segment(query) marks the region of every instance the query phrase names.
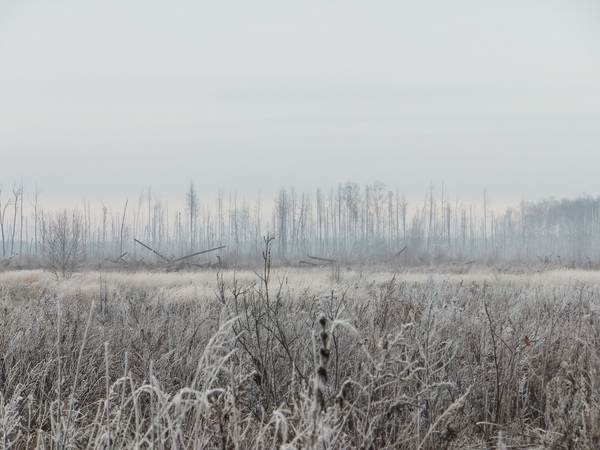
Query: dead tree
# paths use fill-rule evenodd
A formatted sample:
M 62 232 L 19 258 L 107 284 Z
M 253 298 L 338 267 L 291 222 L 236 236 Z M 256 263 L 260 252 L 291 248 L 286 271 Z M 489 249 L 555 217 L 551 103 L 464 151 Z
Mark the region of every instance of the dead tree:
M 134 242 L 139 244 L 141 245 L 145 248 L 149 250 L 150 250 L 150 252 L 155 254 L 164 260 L 168 263 L 170 262 L 170 259 L 157 252 L 155 249 L 150 247 L 138 240 L 134 238 Z
M 320 261 L 322 261 L 330 264 L 334 264 L 336 261 L 333 259 L 325 258 L 314 256 L 308 255 L 307 253 L 307 257 L 313 259 Z
M 84 258 L 83 231 L 82 219 L 79 213 L 75 212 L 70 213 L 66 210 L 49 216 L 42 231 L 43 235 L 42 255 L 47 269 L 58 279 L 68 279 L 82 266 Z

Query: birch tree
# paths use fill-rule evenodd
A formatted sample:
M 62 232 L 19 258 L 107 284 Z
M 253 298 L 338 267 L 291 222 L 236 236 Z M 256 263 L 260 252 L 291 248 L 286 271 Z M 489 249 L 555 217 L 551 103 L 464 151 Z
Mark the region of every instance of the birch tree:
M 186 194 L 186 209 L 189 228 L 190 236 L 190 250 L 194 251 L 196 246 L 197 230 L 198 219 L 199 201 L 197 192 L 192 181 L 190 181 L 190 185 Z

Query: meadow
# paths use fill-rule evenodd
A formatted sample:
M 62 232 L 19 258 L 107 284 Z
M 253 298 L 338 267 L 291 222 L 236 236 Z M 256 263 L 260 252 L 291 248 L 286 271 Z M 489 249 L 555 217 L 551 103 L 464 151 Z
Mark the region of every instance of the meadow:
M 116 448 L 195 449 L 355 448 L 374 449 L 600 448 L 600 389 L 596 382 L 600 368 L 600 272 L 547 266 L 493 267 L 466 265 L 415 268 L 383 266 L 345 267 L 272 267 L 267 262 L 257 269 L 199 270 L 182 272 L 89 270 L 59 281 L 43 270 L 0 271 L 0 447 L 7 449 L 99 449 Z

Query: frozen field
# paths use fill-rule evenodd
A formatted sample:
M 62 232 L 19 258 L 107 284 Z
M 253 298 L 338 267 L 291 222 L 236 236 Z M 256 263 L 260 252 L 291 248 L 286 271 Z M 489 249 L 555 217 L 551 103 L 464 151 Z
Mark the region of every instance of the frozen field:
M 410 448 L 416 449 L 513 447 L 546 448 L 595 448 L 600 444 L 599 411 L 600 283 L 600 272 L 539 267 L 478 268 L 461 265 L 433 269 L 349 268 L 284 268 L 166 273 L 88 271 L 60 283 L 44 271 L 11 271 L 0 273 L 0 436 L 3 448 Z

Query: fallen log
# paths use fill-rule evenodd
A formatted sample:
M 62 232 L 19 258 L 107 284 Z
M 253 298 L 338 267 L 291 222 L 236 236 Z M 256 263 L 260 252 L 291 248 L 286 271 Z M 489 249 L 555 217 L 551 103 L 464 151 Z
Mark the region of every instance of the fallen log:
M 156 251 L 140 241 L 134 238 L 134 242 L 135 242 L 141 245 L 163 259 L 168 262 L 170 262 L 170 260 Z
M 225 246 L 220 246 L 215 248 L 214 248 L 197 252 L 192 254 L 181 257 L 172 261 L 172 262 L 176 262 L 184 260 L 202 254 L 218 250 L 227 247 Z
M 300 260 L 299 263 L 301 265 L 307 265 L 313 267 L 317 266 L 319 265 L 311 262 Z
M 335 263 L 335 260 L 331 259 L 314 256 L 308 255 L 307 253 L 308 258 L 315 259 L 321 261 L 327 262 L 332 264 Z

